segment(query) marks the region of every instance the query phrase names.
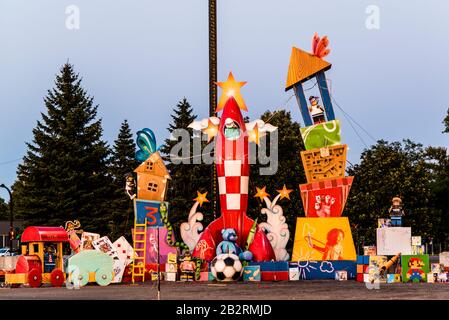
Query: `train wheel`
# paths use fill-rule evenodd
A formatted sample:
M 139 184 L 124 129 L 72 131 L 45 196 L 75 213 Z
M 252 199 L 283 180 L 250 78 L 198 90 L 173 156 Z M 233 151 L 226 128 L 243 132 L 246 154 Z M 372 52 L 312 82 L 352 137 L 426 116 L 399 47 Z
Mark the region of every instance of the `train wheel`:
M 69 265 L 67 269 L 69 283 L 75 287 L 79 288 L 80 287 L 84 286 L 88 283 L 89 279 L 89 274 L 85 270 L 81 269 L 77 266 L 73 265 Z
M 28 282 L 31 287 L 36 288 L 41 286 L 42 282 L 42 273 L 37 269 L 32 269 L 28 274 Z
M 111 270 L 108 268 L 101 268 L 97 270 L 96 269 L 95 276 L 96 282 L 101 286 L 106 286 L 110 284 L 112 280 L 112 270 Z
M 58 269 L 54 269 L 51 273 L 50 278 L 51 276 L 51 283 L 53 287 L 60 287 L 63 285 L 64 281 L 64 274 L 62 270 Z

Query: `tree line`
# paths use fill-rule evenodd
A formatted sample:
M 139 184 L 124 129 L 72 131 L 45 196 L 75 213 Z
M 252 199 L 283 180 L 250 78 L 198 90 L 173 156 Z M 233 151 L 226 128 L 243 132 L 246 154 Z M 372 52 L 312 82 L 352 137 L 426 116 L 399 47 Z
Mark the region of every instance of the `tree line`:
M 15 217 L 24 219 L 28 225 L 61 225 L 68 220 L 79 219 L 84 230 L 101 233 L 114 239 L 123 234 L 129 238 L 134 219 L 132 202 L 124 191 L 125 175 L 139 165 L 134 158 L 135 142 L 128 122 L 124 119 L 112 148 L 102 138 L 102 126 L 92 97 L 83 89 L 80 76 L 74 71 L 74 67 L 67 62 L 56 77 L 54 89 L 49 90 L 44 100 L 46 109 L 33 131 L 33 141 L 27 144 L 27 152 L 17 170 L 17 180 L 13 186 Z M 388 218 L 388 209 L 394 196 L 403 198 L 405 214 L 405 224 L 412 227 L 413 234 L 442 243 L 446 243 L 449 230 L 449 157 L 444 147 L 426 147 L 409 140 L 394 142 L 381 140 L 362 152 L 360 162 L 347 168 L 347 174 L 356 176 L 343 215 L 350 218 L 354 239 L 359 243 L 374 244 L 378 218 Z M 278 127 L 278 172 L 274 175 L 259 175 L 259 164 L 251 166 L 248 215 L 260 222 L 266 218 L 261 215 L 262 202 L 254 196 L 257 187 L 265 186 L 272 200 L 284 184 L 295 191 L 290 194 L 291 200 L 283 199 L 279 204 L 283 207 L 291 235 L 289 245 L 291 250 L 297 218 L 304 216 L 298 185 L 306 182 L 300 154 L 304 147 L 300 134 L 300 124 L 292 119 L 289 111 L 281 110 L 274 112 L 265 112 L 260 118 Z M 177 141 L 166 139 L 161 151 L 171 175 L 167 199 L 170 204 L 169 219 L 179 234 L 179 223 L 186 221 L 197 191 L 207 192 L 211 201 L 211 164 L 188 164 L 176 165 L 170 161 L 170 149 Z M 185 97 L 173 109 L 171 122 L 168 128 L 170 134 L 177 128 L 189 129 L 193 140 L 197 138 L 187 126 L 197 117 Z M 213 207 L 210 201 L 199 208 L 204 215 L 204 227 L 213 219 Z M 0 217 L 6 217 L 7 204 L 0 198 Z M 449 111 L 443 122 L 444 126 L 443 133 L 449 133 Z

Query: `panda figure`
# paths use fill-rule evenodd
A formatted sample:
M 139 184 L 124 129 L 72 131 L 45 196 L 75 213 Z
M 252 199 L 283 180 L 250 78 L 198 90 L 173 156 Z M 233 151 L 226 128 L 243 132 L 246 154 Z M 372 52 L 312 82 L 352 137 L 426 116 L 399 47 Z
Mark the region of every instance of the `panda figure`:
M 217 256 L 224 254 L 233 254 L 237 256 L 242 260 L 247 261 L 251 261 L 253 257 L 251 251 L 244 251 L 236 244 L 237 238 L 236 231 L 232 228 L 228 228 L 221 231 L 223 239 L 223 241 L 218 244 L 216 251 Z

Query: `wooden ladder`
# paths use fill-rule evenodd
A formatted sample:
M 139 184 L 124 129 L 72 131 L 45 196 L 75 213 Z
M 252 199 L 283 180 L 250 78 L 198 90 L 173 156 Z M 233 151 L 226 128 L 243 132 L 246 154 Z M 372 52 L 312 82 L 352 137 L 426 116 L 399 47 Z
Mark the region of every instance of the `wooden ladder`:
M 144 224 L 138 224 L 136 219 L 134 225 L 134 229 L 133 244 L 135 253 L 133 258 L 132 273 L 132 283 L 134 283 L 136 278 L 140 278 L 143 280 L 140 282 L 144 282 L 145 278 L 145 272 L 146 250 L 147 226 L 147 219 L 145 218 Z

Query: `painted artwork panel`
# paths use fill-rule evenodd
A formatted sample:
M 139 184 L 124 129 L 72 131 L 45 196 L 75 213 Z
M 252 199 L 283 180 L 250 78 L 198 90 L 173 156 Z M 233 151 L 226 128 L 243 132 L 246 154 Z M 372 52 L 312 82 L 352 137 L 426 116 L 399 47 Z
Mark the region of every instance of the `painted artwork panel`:
M 156 201 L 145 200 L 135 199 L 134 202 L 134 210 L 138 224 L 143 224 L 145 221 L 145 217 L 147 220 L 147 227 L 152 228 L 163 227 L 164 225 L 161 217 L 164 212 L 168 215 L 168 210 L 169 206 L 168 202 L 164 202 Z
M 430 269 L 429 259 L 429 255 L 401 255 L 402 275 L 402 282 L 413 282 L 415 283 L 420 282 L 427 282 L 427 274 L 429 273 Z
M 303 207 L 307 217 L 341 217 L 353 181 L 353 177 L 344 177 L 346 178 L 341 178 L 324 181 L 305 184 L 301 184 L 300 187 L 301 198 L 303 202 Z
M 341 260 L 356 260 L 356 253 L 349 222 L 347 217 L 329 218 L 298 218 L 297 220 L 293 252 L 292 261 L 304 261 Z
M 409 255 L 412 253 L 411 242 L 411 227 L 392 227 L 388 228 L 377 228 L 377 255 L 386 255 L 388 256 L 393 255 L 393 256 L 399 253 L 403 255 Z
M 306 127 L 300 128 L 302 139 L 303 139 L 306 150 L 325 147 L 333 146 L 341 144 L 341 129 L 339 120 L 334 120 L 322 123 L 321 123 Z
M 346 271 L 348 279 L 355 279 L 357 274 L 356 269 L 356 265 L 355 261 L 299 261 L 297 264 L 299 275 L 299 280 L 312 280 L 331 279 L 335 279 L 336 273 L 339 271 Z
M 146 264 L 153 263 L 157 263 L 158 244 L 157 241 L 157 229 L 153 228 L 147 228 L 146 251 Z M 171 247 L 167 242 L 167 236 L 168 230 L 164 227 L 159 228 L 159 229 L 159 249 L 160 253 L 159 262 L 162 264 L 167 262 L 169 254 L 177 254 L 177 247 Z M 174 239 L 173 234 L 171 239 Z

